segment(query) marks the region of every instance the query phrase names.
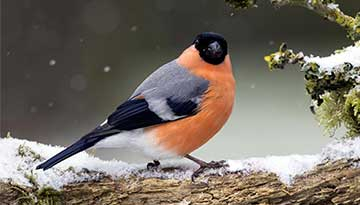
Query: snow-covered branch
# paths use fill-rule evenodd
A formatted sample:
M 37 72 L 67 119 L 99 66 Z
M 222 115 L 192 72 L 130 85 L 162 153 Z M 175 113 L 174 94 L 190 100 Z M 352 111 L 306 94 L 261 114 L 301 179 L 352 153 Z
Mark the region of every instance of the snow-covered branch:
M 191 182 L 191 174 L 196 169 L 196 165 L 180 162 L 167 162 L 162 165 L 161 169 L 148 171 L 145 164 L 131 165 L 117 160 L 103 161 L 84 152 L 68 159 L 48 171 L 34 170 L 35 166 L 41 161 L 64 148 L 56 147 L 13 138 L 2 138 L 0 142 L 0 190 L 0 201 L 6 204 L 24 203 L 29 204 L 79 204 L 84 203 L 88 204 L 97 203 L 101 200 L 101 204 L 117 203 L 132 204 L 173 204 L 177 203 L 190 204 L 202 203 L 209 204 L 248 203 L 292 204 L 296 202 L 329 204 L 328 202 L 340 203 L 349 200 L 360 201 L 360 188 L 357 183 L 360 179 L 359 159 L 360 155 L 360 139 L 335 140 L 324 148 L 320 154 L 308 155 L 270 156 L 262 158 L 252 158 L 240 160 L 228 160 L 229 167 L 218 170 L 210 170 L 194 182 Z
M 360 13 L 359 11 L 355 17 L 353 17 L 345 14 L 340 10 L 338 5 L 335 2 L 335 0 L 269 0 L 275 7 L 279 7 L 287 5 L 294 6 L 300 6 L 308 9 L 313 11 L 317 13 L 321 16 L 331 21 L 336 23 L 347 30 L 349 37 L 354 40 L 360 38 Z M 225 0 L 229 5 L 235 8 L 247 8 L 256 6 L 256 0 Z

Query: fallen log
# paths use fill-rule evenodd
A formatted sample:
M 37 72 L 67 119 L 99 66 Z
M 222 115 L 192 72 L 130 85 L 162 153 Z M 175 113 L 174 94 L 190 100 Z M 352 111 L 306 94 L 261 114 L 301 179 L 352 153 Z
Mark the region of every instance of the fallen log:
M 229 172 L 221 174 L 208 174 L 197 178 L 195 182 L 187 180 L 156 178 L 146 178 L 133 175 L 117 179 L 105 176 L 95 181 L 80 182 L 66 185 L 60 190 L 44 187 L 39 189 L 7 183 L 0 183 L 0 198 L 1 204 L 284 204 L 360 204 L 360 168 L 358 167 L 359 159 L 343 159 L 317 165 L 315 169 L 300 176 L 295 177 L 291 185 L 287 185 L 280 181 L 276 174 L 263 172 L 248 173 L 238 172 Z M 166 168 L 168 172 L 176 171 L 177 168 Z

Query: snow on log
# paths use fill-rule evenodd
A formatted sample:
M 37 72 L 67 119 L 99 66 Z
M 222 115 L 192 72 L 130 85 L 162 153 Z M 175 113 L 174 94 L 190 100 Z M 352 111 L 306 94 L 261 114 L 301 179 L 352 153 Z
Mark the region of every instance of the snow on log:
M 360 138 L 335 140 L 326 146 L 319 154 L 309 155 L 270 156 L 261 158 L 252 158 L 240 160 L 228 160 L 229 167 L 218 170 L 211 170 L 192 182 L 190 176 L 197 167 L 193 164 L 173 161 L 163 163 L 160 170 L 148 171 L 145 164 L 132 165 L 119 161 L 103 161 L 84 152 L 69 159 L 47 171 L 35 170 L 34 168 L 38 163 L 64 148 L 13 138 L 2 138 L 0 142 L 0 189 L 0 201 L 6 204 L 22 203 L 89 204 L 106 204 L 113 203 L 134 204 L 226 204 L 230 203 L 251 204 L 339 204 L 360 204 L 360 170 L 359 166 L 360 150 Z

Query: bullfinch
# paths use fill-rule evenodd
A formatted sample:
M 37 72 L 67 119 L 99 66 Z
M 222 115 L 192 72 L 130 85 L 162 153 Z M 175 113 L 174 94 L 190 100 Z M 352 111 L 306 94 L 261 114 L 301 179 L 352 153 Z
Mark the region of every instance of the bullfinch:
M 161 159 L 180 157 L 185 157 L 200 165 L 199 169 L 194 172 L 193 177 L 197 176 L 207 168 L 218 168 L 223 166 L 223 162 L 206 162 L 190 155 L 190 153 L 205 143 L 221 129 L 231 114 L 235 96 L 235 82 L 232 71 L 232 67 L 228 51 L 228 46 L 224 37 L 219 34 L 211 32 L 205 32 L 196 36 L 192 44 L 182 52 L 179 57 L 163 65 L 144 80 L 136 89 L 129 99 L 119 105 L 113 113 L 109 115 L 105 121 L 93 130 L 65 149 L 36 167 L 45 170 L 74 155 L 91 147 L 114 147 L 118 148 L 129 147 L 140 151 L 155 161 L 148 164 L 148 168 L 157 167 Z

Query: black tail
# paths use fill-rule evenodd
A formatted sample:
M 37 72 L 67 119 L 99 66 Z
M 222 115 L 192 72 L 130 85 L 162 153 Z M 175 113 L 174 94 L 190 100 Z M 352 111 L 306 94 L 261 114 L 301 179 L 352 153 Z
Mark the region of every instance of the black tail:
M 36 169 L 41 169 L 46 170 L 52 167 L 62 161 L 70 157 L 95 145 L 96 143 L 110 135 L 115 134 L 113 133 L 97 133 L 92 132 L 82 138 L 73 144 L 43 163 L 37 166 Z

